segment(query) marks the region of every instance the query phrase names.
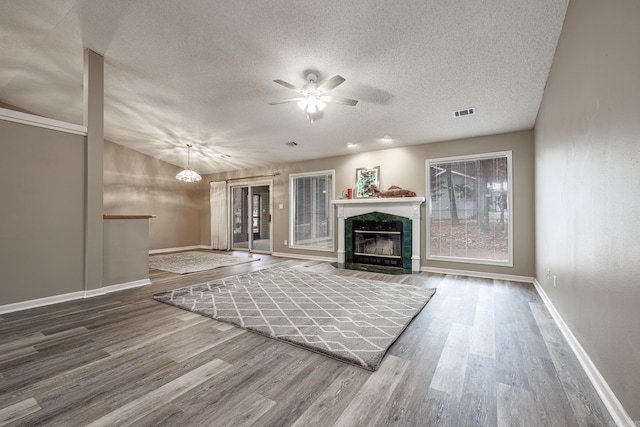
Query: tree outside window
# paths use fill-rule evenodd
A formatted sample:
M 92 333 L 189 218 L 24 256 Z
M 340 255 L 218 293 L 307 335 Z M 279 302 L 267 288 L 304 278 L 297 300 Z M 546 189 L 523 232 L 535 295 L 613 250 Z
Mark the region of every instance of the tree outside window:
M 427 186 L 430 190 L 430 200 L 427 254 L 427 259 L 488 264 L 513 265 L 512 246 L 511 190 L 511 151 L 469 156 L 427 160 Z

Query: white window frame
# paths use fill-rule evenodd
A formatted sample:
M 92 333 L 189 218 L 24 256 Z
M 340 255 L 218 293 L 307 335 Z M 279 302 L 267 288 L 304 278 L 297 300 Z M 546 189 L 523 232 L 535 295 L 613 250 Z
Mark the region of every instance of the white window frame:
M 512 151 L 502 151 L 498 152 L 483 153 L 441 158 L 426 160 L 426 189 L 428 204 L 428 214 L 426 228 L 426 260 L 473 264 L 491 265 L 509 267 L 513 267 L 513 214 L 514 210 L 513 199 L 513 178 Z M 430 169 L 433 164 L 444 163 L 451 163 L 490 159 L 500 157 L 507 157 L 507 170 L 508 188 L 507 192 L 508 206 L 508 260 L 502 261 L 489 259 L 434 255 L 431 254 L 431 224 L 433 205 L 433 201 L 431 195 L 431 176 Z
M 335 170 L 325 170 L 319 171 L 289 174 L 289 180 L 290 208 L 289 217 L 289 248 L 329 252 L 335 251 L 335 235 L 333 207 L 330 202 L 335 196 Z M 316 247 L 308 245 L 300 245 L 296 243 L 295 234 L 295 221 L 296 197 L 294 185 L 294 181 L 299 178 L 322 176 L 324 175 L 331 175 L 331 186 L 330 191 L 332 192 L 329 199 L 328 214 L 328 234 L 327 247 Z

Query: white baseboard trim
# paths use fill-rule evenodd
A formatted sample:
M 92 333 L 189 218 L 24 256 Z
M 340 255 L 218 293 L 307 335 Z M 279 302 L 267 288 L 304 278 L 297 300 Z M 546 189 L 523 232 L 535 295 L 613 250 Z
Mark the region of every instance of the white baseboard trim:
M 105 287 L 106 291 L 105 293 L 109 293 L 123 290 L 128 289 L 135 288 L 148 285 L 152 283 L 149 278 L 142 279 L 123 283 L 110 285 Z
M 151 284 L 149 278 L 140 280 L 118 284 L 111 285 L 97 289 L 84 291 L 79 291 L 58 295 L 31 300 L 8 304 L 0 306 L 0 314 L 15 312 L 39 307 L 51 305 L 78 299 L 89 298 L 102 295 L 113 292 Z
M 630 417 L 601 374 L 561 316 L 537 279 L 534 279 L 533 283 L 548 310 L 573 351 L 598 394 L 618 427 L 632 427 L 637 425 Z
M 128 282 L 117 284 L 110 285 L 97 289 L 89 290 L 85 291 L 84 297 L 89 298 L 114 292 L 129 289 L 143 286 L 151 284 L 151 282 L 149 278 Z
M 326 257 L 310 255 L 306 255 L 290 253 L 284 253 L 274 252 L 270 255 L 277 257 L 282 257 L 298 259 L 318 261 L 331 262 L 337 262 L 337 258 L 331 257 Z
M 149 255 L 171 252 L 175 252 L 191 250 L 198 249 L 211 249 L 211 247 L 206 245 L 193 245 L 195 246 L 190 246 L 171 248 L 166 248 L 149 250 Z
M 84 298 L 90 298 L 98 296 L 105 295 L 107 292 L 103 289 L 105 288 L 99 288 L 97 289 L 88 290 L 84 291 L 83 299 Z
M 59 303 L 83 298 L 85 294 L 84 290 L 75 292 L 58 295 L 31 300 L 8 304 L 0 306 L 0 314 L 15 312 Z
M 503 280 L 531 283 L 535 280 L 535 278 L 526 276 L 512 275 L 485 272 L 481 272 L 464 270 L 450 269 L 422 266 L 419 271 L 441 274 L 450 274 L 481 278 Z

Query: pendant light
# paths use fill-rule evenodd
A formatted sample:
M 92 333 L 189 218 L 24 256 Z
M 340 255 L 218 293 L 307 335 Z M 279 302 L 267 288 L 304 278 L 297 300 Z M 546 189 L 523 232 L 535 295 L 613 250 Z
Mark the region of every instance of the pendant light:
M 186 182 L 196 182 L 201 180 L 202 178 L 198 173 L 190 169 L 190 148 L 193 146 L 190 144 L 186 144 L 188 148 L 188 164 L 187 169 L 180 172 L 176 175 L 176 179 Z

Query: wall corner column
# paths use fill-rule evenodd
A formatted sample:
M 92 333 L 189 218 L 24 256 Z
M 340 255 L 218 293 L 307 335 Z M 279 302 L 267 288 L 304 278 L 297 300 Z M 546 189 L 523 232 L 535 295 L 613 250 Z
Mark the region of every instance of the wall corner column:
M 419 272 L 421 265 L 421 253 L 420 249 L 422 232 L 421 229 L 421 213 L 420 209 L 422 202 L 411 203 L 413 211 L 410 218 L 412 222 L 412 255 L 411 259 L 412 267 L 412 272 Z
M 344 207 L 343 205 L 336 205 L 337 209 L 338 227 L 338 240 L 337 259 L 339 264 L 345 264 L 345 234 L 343 230 L 345 226 Z
M 84 52 L 84 78 L 83 91 L 84 99 L 83 124 L 87 129 L 85 163 L 86 168 L 85 173 L 86 184 L 85 189 L 85 266 L 84 283 L 85 291 L 103 288 L 103 192 L 104 170 L 103 162 L 104 152 L 104 57 L 87 48 Z

